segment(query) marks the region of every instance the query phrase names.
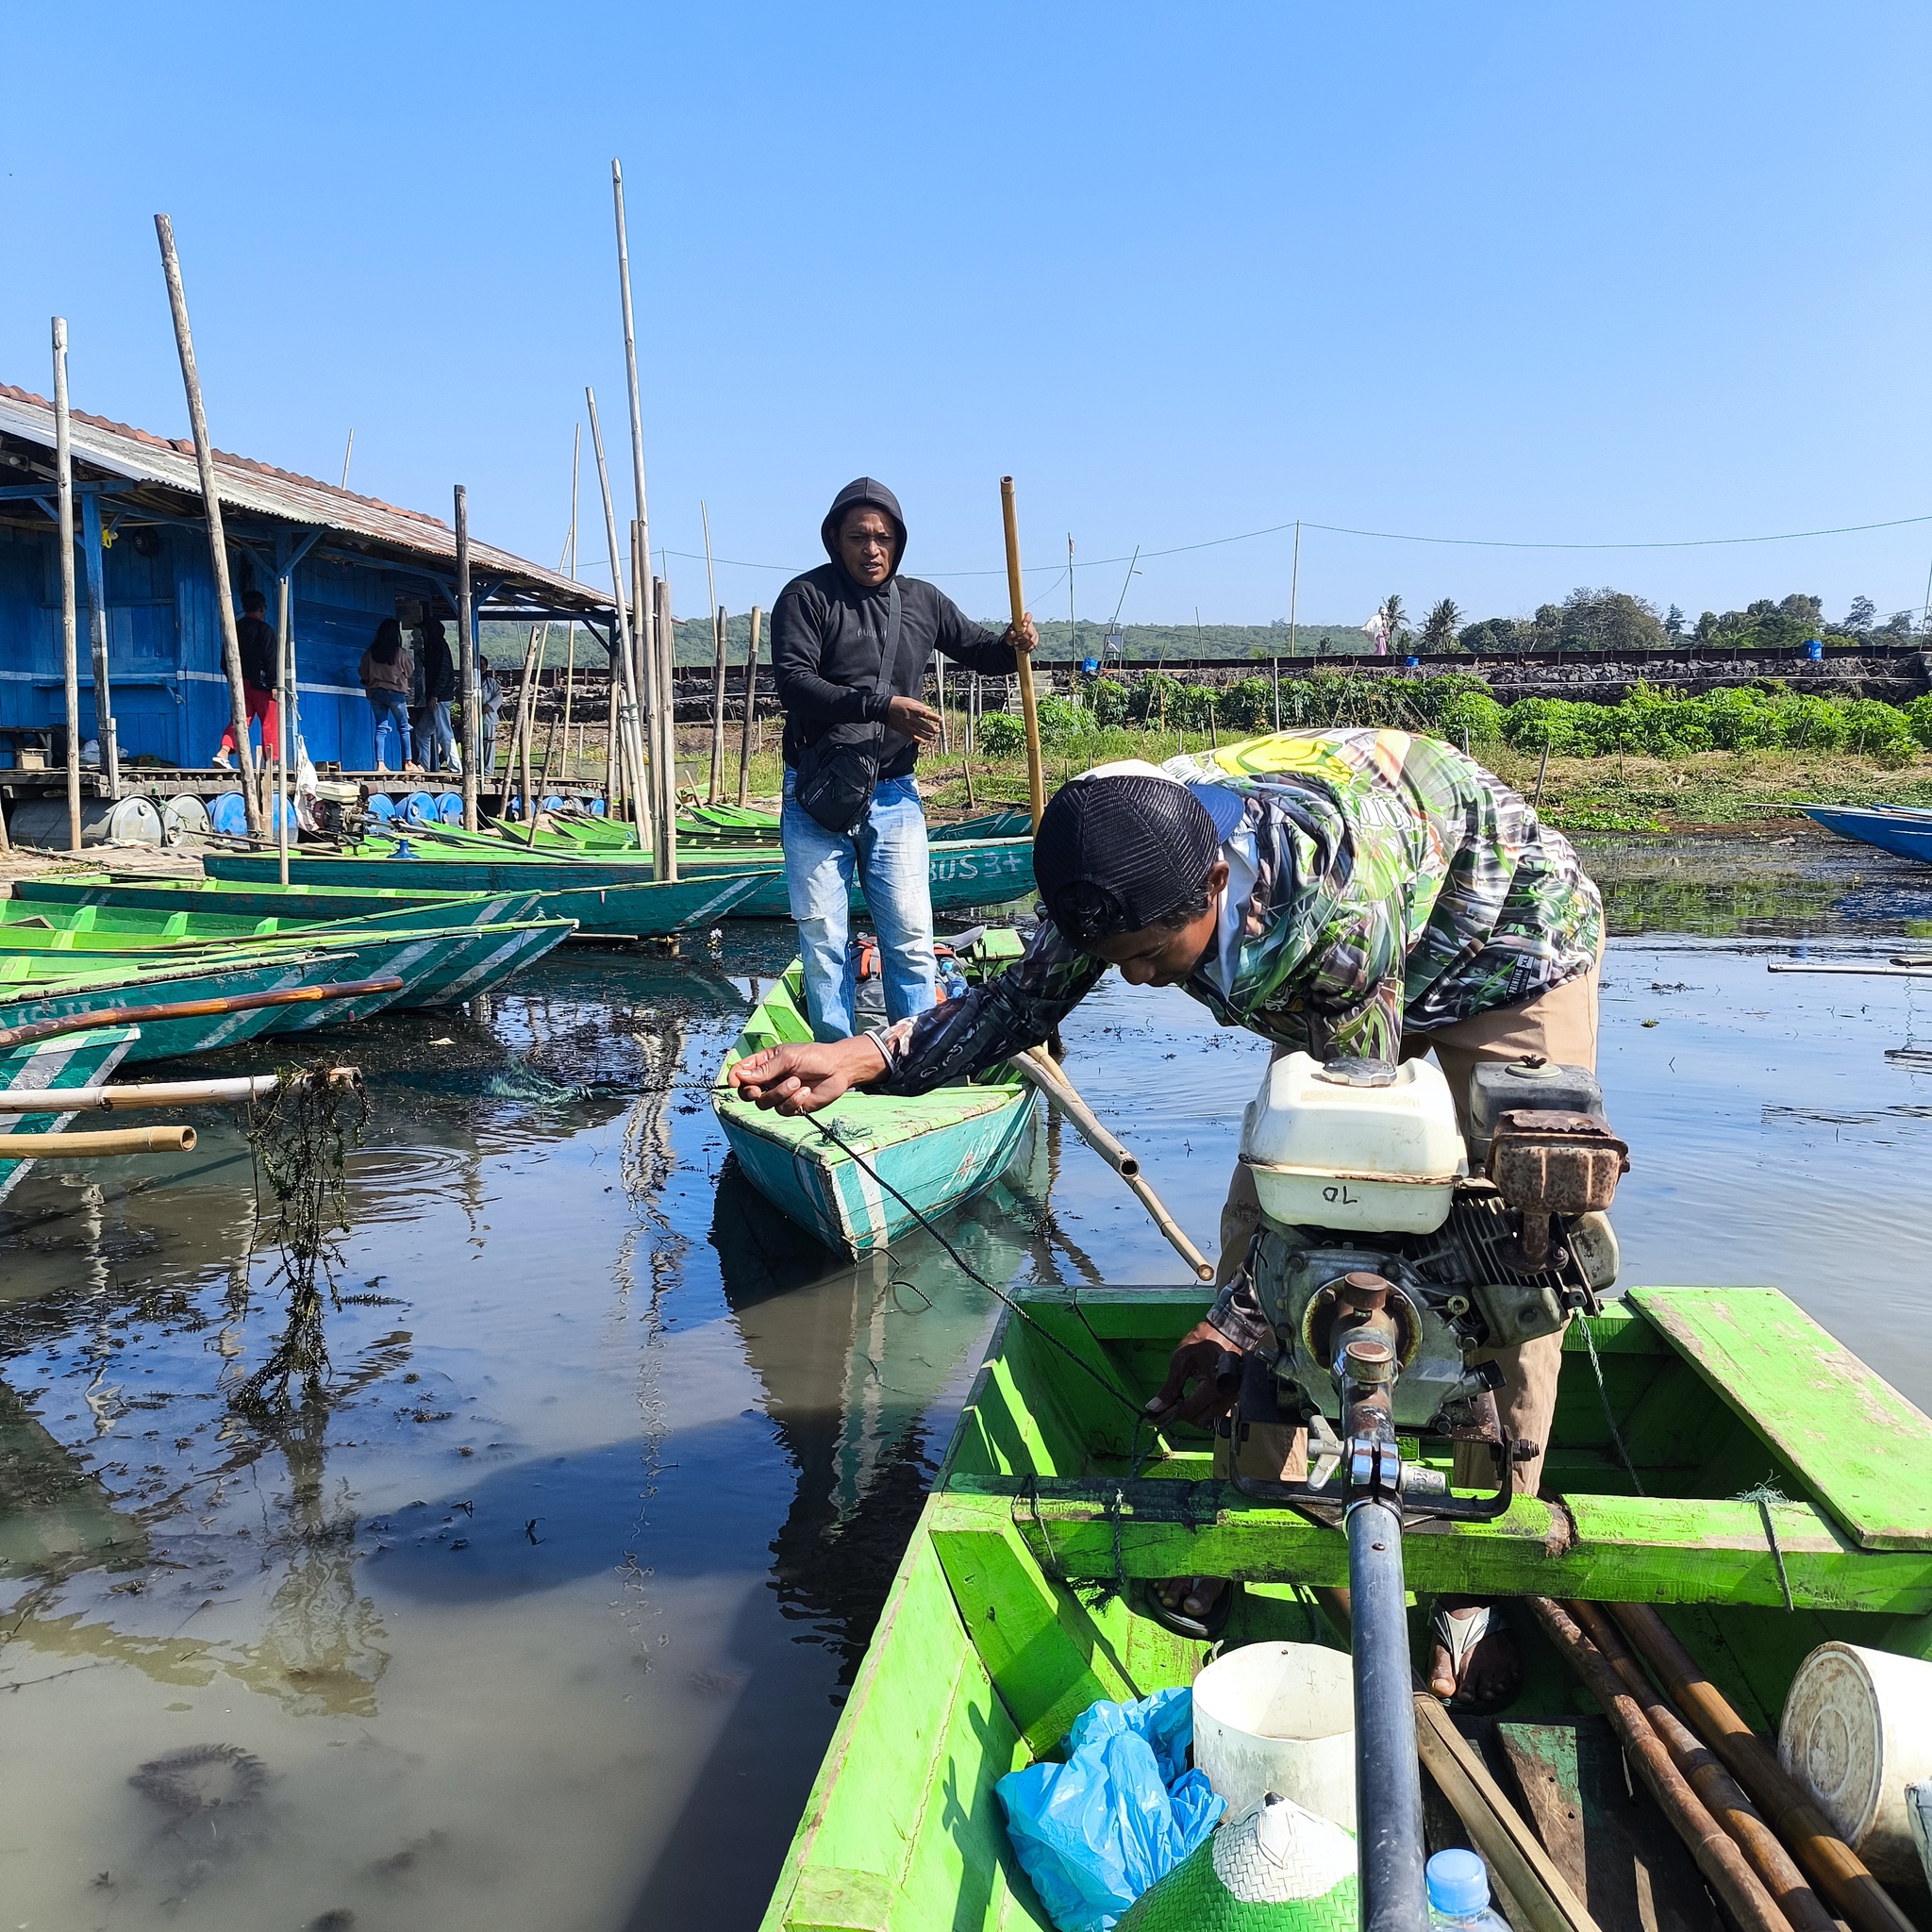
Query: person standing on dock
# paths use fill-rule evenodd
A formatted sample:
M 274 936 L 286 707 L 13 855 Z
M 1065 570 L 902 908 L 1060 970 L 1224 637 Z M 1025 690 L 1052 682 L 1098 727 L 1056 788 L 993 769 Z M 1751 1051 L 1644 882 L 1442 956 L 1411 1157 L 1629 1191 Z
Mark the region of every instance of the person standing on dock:
M 424 621 L 422 660 L 424 690 L 422 719 L 415 729 L 415 762 L 425 771 L 461 770 L 451 721 L 451 706 L 458 688 L 455 662 L 441 622 L 432 617 Z
M 888 1094 L 916 1094 L 967 1077 L 1045 1040 L 1112 966 L 1133 986 L 1179 987 L 1219 1018 L 1271 1039 L 1277 1052 L 1391 1062 L 1435 1050 L 1464 1121 L 1473 1067 L 1533 1055 L 1594 1070 L 1604 918 L 1601 898 L 1569 842 L 1498 778 L 1443 741 L 1391 729 L 1288 731 L 1158 767 L 1134 760 L 1074 778 L 1049 802 L 1035 842 L 1035 873 L 1045 913 L 1019 964 L 927 1013 L 841 1043 L 783 1046 L 739 1060 L 728 1076 L 748 1099 L 792 1112 L 815 1111 L 856 1084 Z M 1221 1357 L 1268 1343 L 1268 1322 L 1244 1268 L 1260 1212 L 1251 1172 L 1238 1164 L 1222 1214 L 1218 1298 L 1202 1323 L 1180 1340 L 1149 1416 L 1213 1424 L 1234 1403 L 1215 1383 Z M 1512 1698 L 1523 1670 L 1512 1631 L 1480 1601 L 1438 1599 L 1430 1689 L 1465 1708 L 1495 1707 Z M 1534 1453 L 1513 1465 L 1516 1489 L 1536 1494 L 1555 1405 L 1563 1341 L 1559 1332 L 1495 1352 L 1498 1407 L 1510 1437 Z M 1191 1575 L 1157 1586 L 1159 1620 L 1192 1639 L 1218 1635 L 1232 1593 L 1225 1579 Z M 1251 1476 L 1300 1478 L 1306 1441 L 1300 1431 L 1270 1447 L 1274 1468 L 1241 1466 Z M 1460 1445 L 1455 1479 L 1465 1487 L 1488 1478 L 1484 1445 Z
M 249 591 L 241 597 L 243 614 L 236 627 L 248 722 L 259 721 L 262 758 L 268 761 L 275 758 L 279 740 L 276 700 L 278 641 L 275 630 L 264 620 L 265 599 L 260 591 Z M 231 722 L 225 728 L 211 763 L 215 768 L 229 769 L 237 742 Z
M 806 1007 L 817 1041 L 842 1041 L 853 1034 L 855 989 L 848 951 L 849 893 L 858 883 L 877 933 L 888 1020 L 908 1021 L 934 1005 L 935 976 L 926 831 L 913 770 L 919 747 L 939 739 L 941 715 L 918 699 L 935 649 L 982 675 L 1006 677 L 1016 668 L 1015 651 L 1038 644 L 1030 616 L 998 636 L 971 622 L 934 585 L 898 575 L 908 539 L 897 497 L 876 480 L 862 476 L 840 491 L 820 528 L 829 562 L 791 581 L 779 594 L 772 615 L 772 660 L 784 719 L 781 832 L 791 915 L 798 925 Z
M 408 701 L 414 672 L 411 655 L 404 643 L 400 623 L 393 617 L 382 620 L 358 666 L 358 676 L 373 709 L 375 729 L 375 769 L 380 773 L 405 770 L 409 749 Z

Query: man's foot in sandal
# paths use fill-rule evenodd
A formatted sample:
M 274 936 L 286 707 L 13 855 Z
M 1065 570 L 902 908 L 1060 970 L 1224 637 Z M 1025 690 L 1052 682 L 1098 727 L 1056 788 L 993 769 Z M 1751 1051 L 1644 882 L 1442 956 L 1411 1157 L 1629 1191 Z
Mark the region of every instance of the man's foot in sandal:
M 1509 1706 L 1520 1693 L 1524 1675 L 1522 1657 L 1514 1633 L 1505 1617 L 1487 1604 L 1443 1598 L 1438 1602 L 1432 1621 L 1434 1642 L 1428 1676 L 1431 1692 L 1457 1711 L 1473 1715 L 1488 1714 Z
M 1166 1627 L 1191 1640 L 1210 1641 L 1219 1637 L 1226 1625 L 1237 1586 L 1227 1579 L 1200 1576 L 1184 1576 L 1157 1580 L 1147 1586 L 1145 1607 L 1148 1614 Z

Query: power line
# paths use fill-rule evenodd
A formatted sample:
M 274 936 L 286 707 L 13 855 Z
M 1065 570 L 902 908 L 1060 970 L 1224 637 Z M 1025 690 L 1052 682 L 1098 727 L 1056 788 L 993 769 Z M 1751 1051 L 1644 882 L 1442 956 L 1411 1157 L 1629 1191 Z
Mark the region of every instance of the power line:
M 1559 541 L 1471 538 L 1379 531 L 1301 520 L 1305 529 L 1380 541 L 1440 546 L 1563 552 L 1597 552 L 1671 550 L 1787 542 L 1906 527 L 1932 523 L 1932 513 L 1869 524 L 1756 535 L 1682 540 L 1636 540 L 1602 541 Z M 1137 549 L 1133 558 L 1091 558 L 1089 568 L 1123 563 L 1131 564 L 1137 557 L 1160 558 L 1248 541 L 1293 530 L 1295 519 L 1281 524 L 1219 538 L 1158 549 Z M 717 558 L 733 567 L 793 575 L 802 574 L 797 567 L 736 559 Z M 1003 575 L 1004 568 L 925 572 L 926 576 L 954 578 Z M 1064 565 L 1028 566 L 1027 574 L 1064 573 Z M 659 552 L 698 560 L 702 553 Z

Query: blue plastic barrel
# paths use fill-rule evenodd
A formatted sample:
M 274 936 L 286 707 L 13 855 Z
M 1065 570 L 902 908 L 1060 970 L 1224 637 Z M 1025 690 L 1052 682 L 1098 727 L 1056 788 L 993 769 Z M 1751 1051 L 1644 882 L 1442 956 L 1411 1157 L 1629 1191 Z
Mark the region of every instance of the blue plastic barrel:
M 1812 662 L 1822 661 L 1824 648 L 1822 641 L 1814 638 L 1806 641 L 1801 648 L 1806 659 Z
M 606 815 L 606 801 L 601 798 L 594 798 L 590 803 L 590 811 L 591 815 L 600 817 Z
M 541 802 L 540 809 L 544 812 L 554 813 L 565 809 L 565 802 L 561 797 L 552 794 L 544 797 Z
M 437 822 L 438 812 L 436 796 L 420 790 L 409 793 L 403 803 L 400 815 L 407 821 L 421 824 L 433 824 Z
M 438 814 L 444 824 L 460 825 L 464 817 L 463 801 L 460 793 L 451 791 L 442 793 L 437 805 Z
M 364 808 L 369 817 L 388 822 L 393 822 L 398 816 L 397 808 L 393 801 L 386 794 L 375 792 L 368 797 Z
M 209 806 L 210 820 L 214 833 L 236 837 L 246 837 L 248 830 L 245 806 L 240 791 L 225 791 L 216 794 Z
M 1416 656 L 1411 655 L 1405 658 L 1405 668 L 1419 668 L 1420 658 Z

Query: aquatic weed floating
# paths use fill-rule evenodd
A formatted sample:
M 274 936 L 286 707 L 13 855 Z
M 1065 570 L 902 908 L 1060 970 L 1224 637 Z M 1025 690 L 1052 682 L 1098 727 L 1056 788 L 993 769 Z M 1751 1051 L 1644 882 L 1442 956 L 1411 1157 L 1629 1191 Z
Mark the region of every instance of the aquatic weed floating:
M 258 1801 L 268 1781 L 267 1768 L 252 1753 L 233 1744 L 204 1744 L 178 1750 L 143 1763 L 128 1779 L 129 1785 L 185 1823 L 221 1811 L 234 1812 Z

